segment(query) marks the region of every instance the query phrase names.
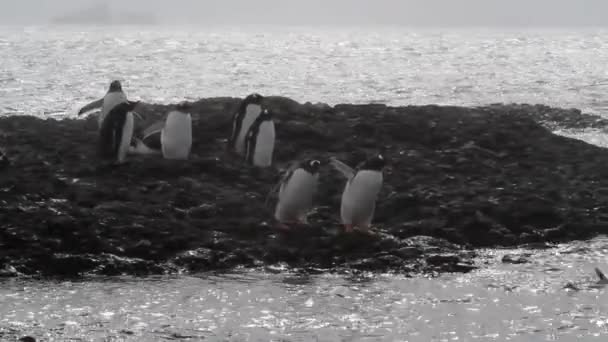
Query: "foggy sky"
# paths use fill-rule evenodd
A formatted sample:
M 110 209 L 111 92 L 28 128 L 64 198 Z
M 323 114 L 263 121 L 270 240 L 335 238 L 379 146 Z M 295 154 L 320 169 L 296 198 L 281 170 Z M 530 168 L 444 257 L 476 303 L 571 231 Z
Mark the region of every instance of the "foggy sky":
M 555 27 L 582 26 L 608 26 L 608 0 L 104 0 L 112 5 L 112 9 L 143 10 L 155 14 L 162 23 L 178 24 L 223 25 L 255 24 L 332 25 L 393 25 L 416 26 L 547 26 Z M 53 17 L 100 2 L 100 0 L 0 0 L 0 24 L 45 24 Z

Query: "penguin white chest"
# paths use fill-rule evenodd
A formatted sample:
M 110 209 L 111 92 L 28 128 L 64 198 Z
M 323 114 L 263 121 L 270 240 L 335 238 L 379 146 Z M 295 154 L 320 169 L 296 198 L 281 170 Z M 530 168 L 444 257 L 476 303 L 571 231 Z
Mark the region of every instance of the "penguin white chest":
M 118 163 L 123 163 L 129 150 L 134 128 L 134 118 L 132 112 L 127 112 L 126 115 L 124 125 L 122 126 L 121 139 L 119 143 L 117 154 L 117 159 Z
M 190 153 L 192 144 L 192 124 L 191 115 L 188 113 L 182 113 L 175 111 L 173 111 L 168 114 L 165 125 L 161 132 L 161 145 L 163 157 L 167 159 L 187 159 Z
M 100 128 L 104 119 L 111 110 L 117 105 L 124 102 L 127 102 L 127 98 L 125 92 L 110 92 L 105 95 L 103 99 L 102 109 L 98 117 L 98 123 Z
M 272 165 L 272 161 L 275 141 L 275 128 L 273 120 L 266 120 L 260 124 L 258 131 L 257 129 L 257 135 L 251 138 L 251 143 L 255 145 L 247 152 L 252 154 L 248 157 L 252 165 L 260 167 L 268 167 Z M 256 132 L 250 132 L 255 134 Z
M 312 174 L 302 169 L 296 169 L 286 183 L 282 185 L 279 191 L 279 199 L 275 211 L 275 219 L 281 222 L 297 221 L 302 219 L 311 208 L 314 194 L 316 192 L 318 181 L 318 174 Z
M 237 136 L 235 144 L 235 151 L 240 154 L 244 155 L 246 151 L 246 137 L 248 132 L 252 125 L 261 113 L 262 109 L 260 105 L 254 104 L 249 104 L 246 108 L 245 114 L 242 120 L 239 132 L 237 132 Z M 233 129 L 237 130 L 235 122 L 235 126 Z
M 347 224 L 368 226 L 371 223 L 375 209 L 375 203 L 383 181 L 382 171 L 361 170 L 346 184 L 341 201 L 341 216 L 343 224 Z

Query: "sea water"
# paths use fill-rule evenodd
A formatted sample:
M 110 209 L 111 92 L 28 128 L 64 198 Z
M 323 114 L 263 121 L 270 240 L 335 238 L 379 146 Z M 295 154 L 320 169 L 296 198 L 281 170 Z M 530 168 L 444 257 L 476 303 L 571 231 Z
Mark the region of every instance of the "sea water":
M 279 28 L 109 27 L 45 27 L 0 27 L 0 115 L 32 115 L 57 118 L 74 117 L 79 107 L 104 95 L 111 79 L 121 79 L 130 98 L 148 102 L 167 103 L 217 96 L 245 96 L 251 92 L 292 97 L 299 102 L 353 103 L 481 105 L 500 102 L 538 103 L 573 108 L 605 116 L 608 75 L 608 30 L 584 30 L 396 29 Z M 30 335 L 44 341 L 506 341 L 605 341 L 608 335 L 608 295 L 593 273 L 594 266 L 608 270 L 608 239 L 601 237 L 589 242 L 575 242 L 541 250 L 482 250 L 478 259 L 478 270 L 465 274 L 445 274 L 435 278 L 389 274 L 337 274 L 307 275 L 288 269 L 237 270 L 232 273 L 142 278 L 93 278 L 80 281 L 63 281 L 8 279 L 0 281 L 0 341 Z M 560 132 L 603 146 L 608 145 L 602 131 Z M 505 253 L 524 258 L 522 264 L 502 264 Z

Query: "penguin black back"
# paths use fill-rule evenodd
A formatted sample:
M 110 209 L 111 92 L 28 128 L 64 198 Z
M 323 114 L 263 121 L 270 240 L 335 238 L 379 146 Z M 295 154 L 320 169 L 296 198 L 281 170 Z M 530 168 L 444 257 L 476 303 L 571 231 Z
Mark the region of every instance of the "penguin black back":
M 145 146 L 149 148 L 157 150 L 161 150 L 162 146 L 161 141 L 161 133 L 163 126 L 164 128 L 165 123 L 164 121 L 160 121 L 151 125 L 144 130 L 142 134 L 142 139 L 141 139 Z
M 319 160 L 307 159 L 299 162 L 286 173 L 282 179 L 282 183 L 288 183 L 294 172 L 298 169 L 302 169 L 306 171 L 312 175 L 316 174 L 319 170 L 321 163 Z
M 130 101 L 116 105 L 108 114 L 104 119 L 99 135 L 98 150 L 100 157 L 105 158 L 113 158 L 117 156 L 122 137 L 122 131 L 126 121 L 127 113 L 133 110 L 138 103 Z
M 242 128 L 242 124 L 247 110 L 247 106 L 251 104 L 256 104 L 261 106 L 264 97 L 257 93 L 252 93 L 242 100 L 237 111 L 234 115 L 232 120 L 233 122 L 233 130 L 228 146 L 230 149 L 234 149 L 238 135 Z
M 176 110 L 182 113 L 186 113 L 190 112 L 193 106 L 192 103 L 186 102 L 180 102 L 182 103 L 178 103 L 175 107 Z
M 321 161 L 317 160 L 308 159 L 301 162 L 300 168 L 304 169 L 305 170 L 311 174 L 314 174 L 318 172 L 321 165 Z
M 360 170 L 364 170 L 381 171 L 384 167 L 386 163 L 384 156 L 381 154 L 379 154 L 369 159 L 368 159 L 359 165 L 357 169 Z
M 254 160 L 253 160 L 256 150 L 258 142 L 258 138 L 262 124 L 269 121 L 272 121 L 273 117 L 272 113 L 268 110 L 266 108 L 254 122 L 251 127 L 246 137 L 246 161 L 250 164 L 254 165 Z
M 115 81 L 111 82 L 108 92 L 109 93 L 116 92 L 120 92 L 122 91 L 122 87 L 120 81 L 117 80 L 113 80 Z

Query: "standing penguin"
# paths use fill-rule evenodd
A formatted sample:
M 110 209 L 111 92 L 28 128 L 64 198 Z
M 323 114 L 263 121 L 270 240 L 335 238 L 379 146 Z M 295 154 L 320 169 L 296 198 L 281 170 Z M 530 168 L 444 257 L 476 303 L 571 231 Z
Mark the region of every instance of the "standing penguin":
M 262 112 L 262 102 L 264 98 L 262 95 L 255 93 L 249 95 L 241 102 L 237 111 L 233 116 L 233 124 L 232 133 L 228 143 L 229 150 L 241 155 L 246 155 L 246 136 L 251 126 Z
M 382 155 L 378 155 L 365 161 L 354 170 L 347 165 L 334 158 L 331 159 L 330 163 L 334 168 L 342 173 L 348 180 L 345 186 L 341 199 L 341 219 L 346 231 L 350 232 L 356 227 L 366 230 L 369 228 L 374 215 L 376 200 L 381 188 L 383 181 L 383 175 L 382 171 L 385 165 L 385 160 Z
M 164 126 L 161 132 L 161 146 L 164 159 L 188 159 L 191 150 L 192 142 L 192 120 L 188 104 L 181 104 L 177 106 L 176 110 L 169 112 Z
M 117 105 L 128 101 L 126 95 L 123 91 L 120 81 L 114 80 L 110 85 L 108 91 L 105 96 L 101 99 L 95 101 L 85 106 L 78 112 L 78 116 L 95 109 L 101 107 L 101 111 L 98 117 L 98 126 L 100 130 L 104 119 L 113 108 Z
M 272 160 L 275 142 L 275 128 L 272 113 L 266 109 L 265 109 L 257 118 L 253 124 L 252 124 L 246 137 L 246 162 L 254 166 L 261 167 L 268 167 L 272 165 Z
M 292 223 L 306 223 L 305 217 L 309 210 L 311 209 L 314 195 L 317 189 L 319 174 L 318 174 L 321 162 L 317 160 L 306 160 L 300 162 L 286 172 L 280 183 L 277 203 L 274 216 L 279 223 L 281 228 L 288 228 L 287 224 Z
M 124 163 L 126 155 L 129 150 L 133 133 L 134 125 L 134 119 L 132 111 L 139 102 L 125 102 L 115 106 L 104 118 L 99 134 L 98 149 L 100 156 L 105 159 L 112 159 L 118 164 Z

